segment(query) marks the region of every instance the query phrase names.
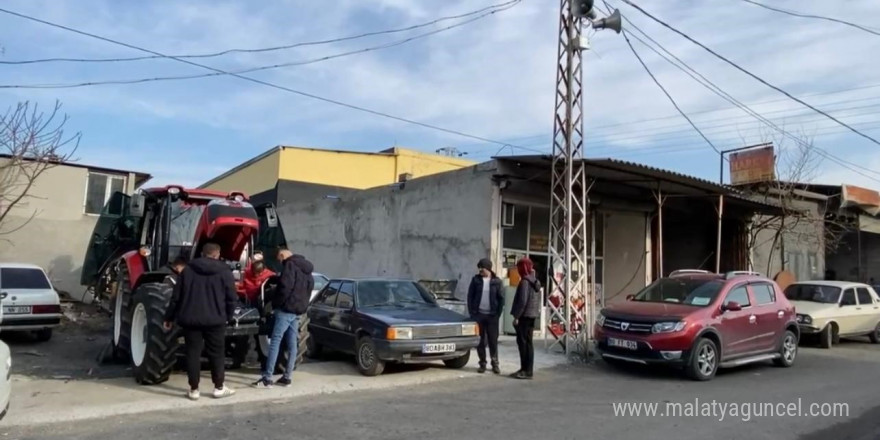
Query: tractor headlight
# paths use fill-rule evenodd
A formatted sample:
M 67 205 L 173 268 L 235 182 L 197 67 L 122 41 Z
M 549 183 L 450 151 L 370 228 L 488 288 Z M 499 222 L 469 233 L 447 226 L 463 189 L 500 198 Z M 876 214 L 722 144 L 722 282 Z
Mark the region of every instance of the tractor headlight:
M 796 319 L 799 324 L 806 324 L 808 325 L 813 323 L 813 320 L 811 316 L 803 314 L 798 314 Z
M 676 332 L 680 331 L 684 329 L 686 325 L 686 321 L 679 321 L 677 322 L 662 322 L 654 324 L 652 328 L 652 333 L 667 333 Z
M 386 333 L 386 339 L 391 340 L 411 340 L 413 335 L 412 328 L 410 327 L 389 327 Z
M 474 323 L 470 323 L 472 324 L 463 324 L 462 327 L 462 336 L 477 336 L 479 333 L 478 325 Z

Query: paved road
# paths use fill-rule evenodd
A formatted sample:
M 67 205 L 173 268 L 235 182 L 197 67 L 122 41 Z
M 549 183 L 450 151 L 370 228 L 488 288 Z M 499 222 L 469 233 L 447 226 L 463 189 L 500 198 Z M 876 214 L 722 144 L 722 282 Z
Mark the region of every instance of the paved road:
M 134 417 L 90 421 L 64 426 L 41 426 L 12 431 L 0 430 L 3 439 L 77 440 L 202 439 L 473 439 L 644 439 L 659 438 L 724 440 L 731 439 L 817 440 L 822 439 L 877 440 L 880 436 L 880 386 L 878 382 L 880 347 L 859 343 L 845 343 L 835 350 L 803 349 L 794 369 L 779 369 L 765 364 L 725 372 L 709 383 L 697 383 L 682 379 L 673 372 L 611 369 L 603 364 L 567 367 L 544 371 L 535 381 L 528 382 L 485 376 L 445 382 L 412 389 L 340 394 L 290 402 L 278 402 L 208 408 L 172 413 L 152 413 Z M 694 403 L 696 398 L 703 404 L 715 401 L 735 404 L 766 402 L 789 403 L 801 401 L 805 409 L 812 403 L 848 403 L 849 417 L 752 417 L 750 421 L 729 415 L 721 422 L 718 415 L 702 417 L 615 417 L 613 402 L 665 402 Z

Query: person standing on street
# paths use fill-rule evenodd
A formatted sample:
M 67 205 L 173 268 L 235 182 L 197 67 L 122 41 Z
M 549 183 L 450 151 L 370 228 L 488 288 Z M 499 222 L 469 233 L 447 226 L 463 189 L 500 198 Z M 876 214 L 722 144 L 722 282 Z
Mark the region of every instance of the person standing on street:
M 282 264 L 282 269 L 278 285 L 272 297 L 272 303 L 274 318 L 274 323 L 268 355 L 262 373 L 262 377 L 252 385 L 257 388 L 270 388 L 277 383 L 272 380 L 274 371 L 281 348 L 282 340 L 286 341 L 289 357 L 282 378 L 277 381 L 278 385 L 286 387 L 292 384 L 291 378 L 297 358 L 298 335 L 299 317 L 307 311 L 312 290 L 314 289 L 313 264 L 300 255 L 295 255 L 285 248 L 278 252 L 278 259 Z
M 534 356 L 533 337 L 536 319 L 541 315 L 541 283 L 536 279 L 533 262 L 527 258 L 523 258 L 515 264 L 521 280 L 518 285 L 511 309 L 511 314 L 514 319 L 514 324 L 521 365 L 520 370 L 510 376 L 517 379 L 532 379 L 533 375 Z
M 501 374 L 498 355 L 499 319 L 503 312 L 504 304 L 503 286 L 501 281 L 492 270 L 493 266 L 491 260 L 483 258 L 478 263 L 478 273 L 473 279 L 469 287 L 468 296 L 468 310 L 471 318 L 479 324 L 480 336 L 480 343 L 477 349 L 479 360 L 479 373 L 485 373 L 487 364 L 486 359 L 486 350 L 487 344 L 490 352 L 492 370 L 494 374 Z
M 202 257 L 192 260 L 179 275 L 166 313 L 164 326 L 166 331 L 171 331 L 175 322 L 182 328 L 186 347 L 187 370 L 190 388 L 186 396 L 192 400 L 198 400 L 200 396 L 199 388 L 201 364 L 201 355 L 204 350 L 209 361 L 214 389 L 214 398 L 221 398 L 233 395 L 235 391 L 225 386 L 225 346 L 226 324 L 235 315 L 238 304 L 234 278 L 230 267 L 220 260 L 221 247 L 214 243 L 206 243 L 202 249 Z

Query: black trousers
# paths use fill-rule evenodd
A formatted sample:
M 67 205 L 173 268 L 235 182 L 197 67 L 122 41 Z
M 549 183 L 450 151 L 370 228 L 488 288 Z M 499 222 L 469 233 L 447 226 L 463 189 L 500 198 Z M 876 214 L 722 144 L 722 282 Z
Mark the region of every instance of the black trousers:
M 497 364 L 498 358 L 499 319 L 499 316 L 491 315 L 477 314 L 475 319 L 479 325 L 480 333 L 480 343 L 477 349 L 480 365 L 486 365 L 486 347 L 488 346 L 492 362 Z
M 515 327 L 517 344 L 520 356 L 521 364 L 521 370 L 529 375 L 533 375 L 534 359 L 533 335 L 535 327 L 535 318 L 519 318 L 518 323 Z
M 226 326 L 213 327 L 183 328 L 186 350 L 187 370 L 190 389 L 195 390 L 199 388 L 201 367 L 201 356 L 204 350 L 209 362 L 212 378 L 215 388 L 219 389 L 224 386 L 225 376 L 225 346 Z

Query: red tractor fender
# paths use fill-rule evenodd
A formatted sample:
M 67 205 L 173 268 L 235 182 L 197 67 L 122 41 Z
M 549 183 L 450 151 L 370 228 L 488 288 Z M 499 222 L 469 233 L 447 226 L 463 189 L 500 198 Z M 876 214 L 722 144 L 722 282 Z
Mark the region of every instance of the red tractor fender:
M 140 277 L 147 272 L 147 263 L 144 257 L 140 254 L 138 250 L 133 250 L 122 255 L 121 259 L 123 264 L 125 264 L 129 275 L 129 286 L 132 292 L 134 291 Z

